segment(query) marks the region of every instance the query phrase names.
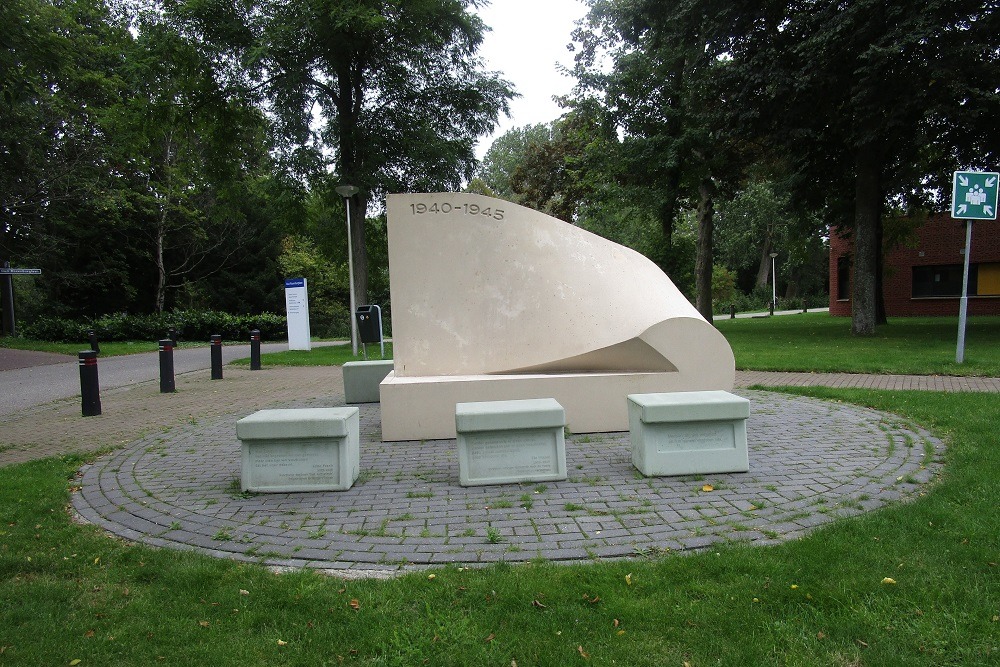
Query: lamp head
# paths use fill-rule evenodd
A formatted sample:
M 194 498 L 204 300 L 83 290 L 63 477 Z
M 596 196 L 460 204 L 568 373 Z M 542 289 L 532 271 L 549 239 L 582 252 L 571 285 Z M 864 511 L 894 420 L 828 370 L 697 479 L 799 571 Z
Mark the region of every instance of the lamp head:
M 335 187 L 335 191 L 344 198 L 348 198 L 353 196 L 361 190 L 357 186 L 344 184 Z

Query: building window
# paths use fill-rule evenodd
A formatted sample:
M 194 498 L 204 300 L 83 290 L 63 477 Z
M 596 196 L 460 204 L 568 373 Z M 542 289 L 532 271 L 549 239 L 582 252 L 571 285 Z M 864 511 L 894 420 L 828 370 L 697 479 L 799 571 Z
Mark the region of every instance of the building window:
M 925 266 L 912 266 L 912 298 L 949 297 L 961 297 L 961 292 L 964 268 L 962 264 L 955 264 L 951 265 Z M 968 294 L 977 295 L 977 265 L 970 265 Z
M 840 255 L 837 260 L 837 300 L 850 300 L 850 286 L 851 264 L 849 255 Z

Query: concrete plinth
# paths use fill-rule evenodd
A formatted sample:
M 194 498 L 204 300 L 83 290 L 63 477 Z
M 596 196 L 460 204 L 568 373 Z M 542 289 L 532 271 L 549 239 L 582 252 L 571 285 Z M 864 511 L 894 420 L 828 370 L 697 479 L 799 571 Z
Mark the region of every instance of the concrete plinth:
M 660 476 L 738 472 L 748 472 L 749 466 L 746 427 L 746 420 L 749 416 L 749 400 L 724 391 L 703 391 L 628 395 L 629 425 L 633 465 L 646 476 Z
M 524 400 L 458 403 L 455 408 L 460 484 L 466 486 L 528 482 L 558 481 L 567 479 L 564 434 L 565 414 L 561 405 L 552 398 Z
M 237 421 L 237 435 L 241 442 L 241 487 L 243 491 L 265 492 L 336 491 L 349 490 L 360 473 L 359 412 L 357 407 L 261 410 Z
M 382 439 L 387 441 L 447 439 L 455 437 L 454 407 L 458 402 L 481 401 L 497 401 L 552 397 L 565 409 L 568 429 L 575 433 L 628 431 L 629 419 L 626 398 L 629 394 L 711 389 L 717 388 L 718 378 L 707 372 L 701 376 L 682 376 L 676 373 L 573 373 L 547 375 L 498 375 L 403 377 L 390 373 L 381 384 Z
M 393 371 L 393 360 L 352 361 L 342 364 L 345 393 L 345 402 L 350 404 L 357 403 L 376 403 L 380 401 L 379 385 L 389 372 Z

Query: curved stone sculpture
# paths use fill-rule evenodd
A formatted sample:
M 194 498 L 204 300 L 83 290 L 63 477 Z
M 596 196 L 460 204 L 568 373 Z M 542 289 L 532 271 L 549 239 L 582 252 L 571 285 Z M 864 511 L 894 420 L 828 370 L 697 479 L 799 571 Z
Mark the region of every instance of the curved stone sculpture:
M 639 253 L 547 215 L 501 200 L 465 193 L 389 195 L 387 203 L 394 370 L 381 385 L 384 440 L 448 437 L 454 436 L 454 402 L 554 397 L 565 407 L 571 429 L 577 432 L 627 430 L 626 394 L 656 391 L 731 390 L 735 376 L 733 355 L 725 338 L 697 312 L 661 270 Z

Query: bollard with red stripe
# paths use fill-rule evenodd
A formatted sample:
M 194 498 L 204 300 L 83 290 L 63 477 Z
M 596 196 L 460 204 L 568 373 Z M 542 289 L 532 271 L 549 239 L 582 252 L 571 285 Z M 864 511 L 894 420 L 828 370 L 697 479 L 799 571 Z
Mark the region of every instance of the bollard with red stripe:
M 78 352 L 81 389 L 82 411 L 82 416 L 97 416 L 102 414 L 101 406 L 97 359 L 97 352 L 93 350 L 87 350 Z
M 250 366 L 250 370 L 261 370 L 261 335 L 258 329 L 251 330 L 251 345 Z
M 160 384 L 160 393 L 172 393 L 176 391 L 175 384 L 173 354 L 173 340 L 169 339 L 162 339 L 158 340 L 159 352 Z
M 221 335 L 211 335 L 211 379 L 215 380 L 219 379 L 223 379 L 222 358 L 222 340 Z

